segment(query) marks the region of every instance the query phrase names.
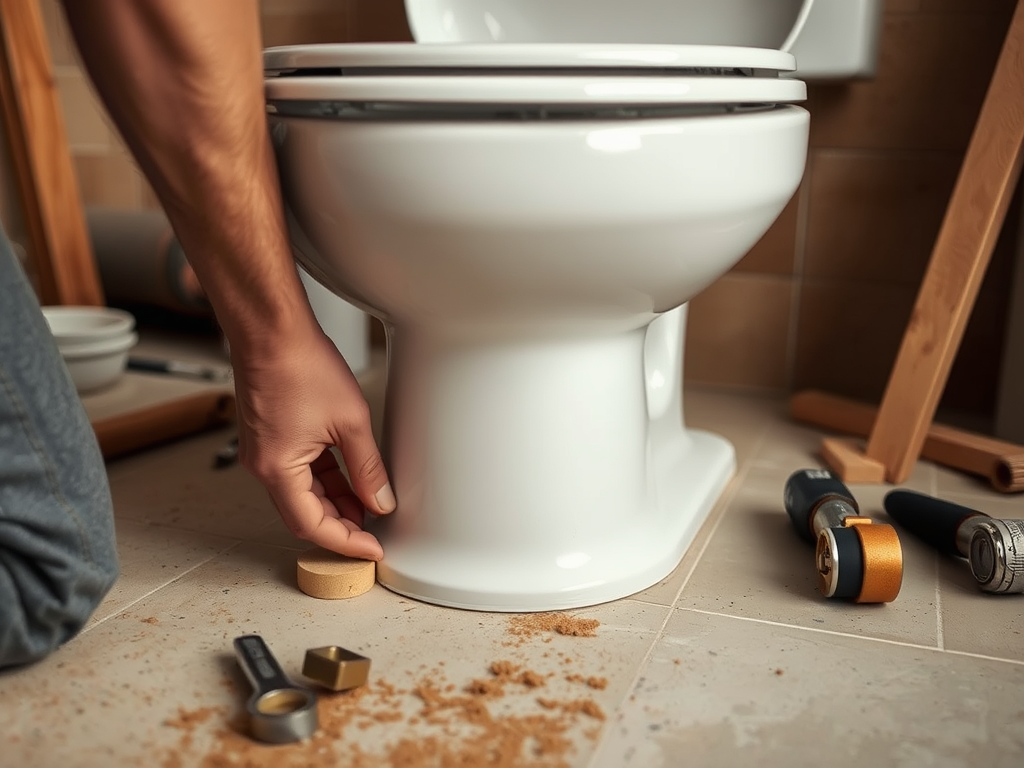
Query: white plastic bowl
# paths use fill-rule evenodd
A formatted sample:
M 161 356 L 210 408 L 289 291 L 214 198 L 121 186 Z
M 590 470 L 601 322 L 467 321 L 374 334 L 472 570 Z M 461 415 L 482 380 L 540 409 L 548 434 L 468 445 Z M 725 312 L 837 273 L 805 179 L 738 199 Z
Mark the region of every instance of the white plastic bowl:
M 83 393 L 94 391 L 113 384 L 124 374 L 130 349 L 134 347 L 138 340 L 137 334 L 133 332 L 112 338 L 88 343 L 65 345 L 57 344 L 78 392 Z
M 42 310 L 51 331 L 59 346 L 82 344 L 117 338 L 125 339 L 134 329 L 135 319 L 130 313 L 120 310 L 103 307 L 81 306 L 46 306 Z

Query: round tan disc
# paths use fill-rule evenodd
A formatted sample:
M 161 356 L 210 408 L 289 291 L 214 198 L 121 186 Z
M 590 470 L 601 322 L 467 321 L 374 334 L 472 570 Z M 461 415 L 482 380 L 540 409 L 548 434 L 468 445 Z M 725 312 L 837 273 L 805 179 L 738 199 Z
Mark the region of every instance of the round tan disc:
M 375 583 L 375 562 L 361 559 L 350 558 L 321 548 L 313 548 L 300 555 L 297 562 L 297 579 L 299 588 L 308 595 L 323 599 L 341 599 L 355 597 L 368 591 Z

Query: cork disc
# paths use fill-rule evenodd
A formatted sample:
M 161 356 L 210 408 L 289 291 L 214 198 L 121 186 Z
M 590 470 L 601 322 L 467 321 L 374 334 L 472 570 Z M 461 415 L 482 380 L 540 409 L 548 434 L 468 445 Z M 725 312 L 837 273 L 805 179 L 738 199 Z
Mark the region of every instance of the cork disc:
M 375 562 L 366 560 L 350 558 L 321 548 L 313 548 L 300 555 L 297 562 L 297 579 L 299 588 L 305 593 L 313 597 L 324 599 L 341 599 L 355 597 L 368 591 L 375 583 Z

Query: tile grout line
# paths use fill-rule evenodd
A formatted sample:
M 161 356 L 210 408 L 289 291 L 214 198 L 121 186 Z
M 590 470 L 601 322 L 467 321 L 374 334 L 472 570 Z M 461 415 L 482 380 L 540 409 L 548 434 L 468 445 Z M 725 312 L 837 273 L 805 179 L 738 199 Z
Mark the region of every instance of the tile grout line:
M 980 654 L 966 651 L 952 650 L 916 643 L 886 639 L 824 629 L 797 625 L 757 618 L 734 615 L 694 608 L 681 607 L 676 610 L 692 612 L 699 614 L 743 621 L 796 630 L 898 646 L 946 654 L 951 654 L 1006 663 L 1020 666 L 1024 666 L 1024 660 L 1011 659 Z
M 659 641 L 663 636 L 666 627 L 672 615 L 674 608 L 668 605 L 665 616 L 659 629 L 655 632 L 651 642 L 643 657 L 637 666 L 635 673 L 624 693 L 624 698 L 615 709 L 615 714 L 619 714 L 628 700 Z M 601 736 L 595 745 L 590 757 L 586 764 L 590 768 L 594 768 L 605 742 L 611 730 L 612 724 L 611 720 L 612 716 L 611 713 L 606 721 L 606 727 L 602 728 Z M 660 608 L 667 608 L 663 605 L 659 605 Z
M 728 511 L 729 506 L 737 495 L 739 489 L 742 485 L 748 472 L 748 466 L 744 466 L 742 470 L 737 472 L 736 476 L 730 483 L 730 488 L 728 494 L 724 494 L 715 507 L 722 505 L 718 515 L 695 557 L 679 588 L 673 597 L 669 607 L 674 608 L 696 569 L 703 557 L 710 543 Z
M 236 540 L 229 545 L 179 574 L 174 578 L 156 587 L 126 604 L 112 613 L 84 627 L 80 634 L 83 635 L 114 617 L 124 613 L 153 594 L 177 582 L 196 569 L 229 552 L 243 543 L 243 540 Z
M 693 561 L 670 605 L 666 606 L 656 603 L 649 603 L 642 600 L 633 600 L 636 602 L 668 609 L 660 627 L 655 633 L 649 646 L 638 666 L 635 674 L 626 690 L 626 699 L 617 706 L 615 710 L 618 714 L 636 685 L 656 647 L 664 635 L 667 625 L 672 617 L 679 599 L 728 511 L 728 506 L 737 494 L 749 470 L 749 462 L 745 462 L 743 468 L 737 472 L 730 484 L 730 491 L 721 497 L 715 506 L 724 505 Z M 588 768 L 594 768 L 610 730 L 610 721 L 607 728 L 603 729 L 601 737 L 597 742 L 587 764 Z

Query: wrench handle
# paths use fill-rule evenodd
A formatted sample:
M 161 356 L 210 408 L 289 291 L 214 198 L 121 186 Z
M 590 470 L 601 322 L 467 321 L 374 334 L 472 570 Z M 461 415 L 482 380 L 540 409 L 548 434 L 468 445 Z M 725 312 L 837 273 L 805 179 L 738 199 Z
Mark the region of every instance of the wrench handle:
M 275 690 L 286 689 L 294 687 L 282 670 L 263 639 L 258 635 L 247 635 L 236 638 L 233 643 L 239 663 L 253 687 L 258 695 Z

